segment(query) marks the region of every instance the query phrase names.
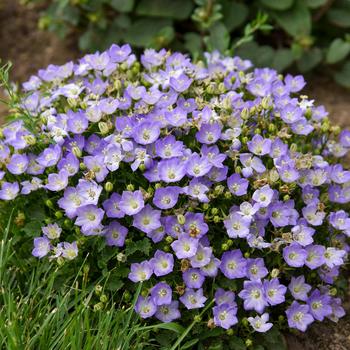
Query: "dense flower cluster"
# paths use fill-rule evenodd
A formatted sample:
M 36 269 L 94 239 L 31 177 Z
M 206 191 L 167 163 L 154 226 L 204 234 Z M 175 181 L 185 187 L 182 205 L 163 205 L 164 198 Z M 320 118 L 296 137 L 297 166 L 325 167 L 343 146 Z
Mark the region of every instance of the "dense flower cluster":
M 303 77 L 288 75 L 284 78 L 271 69 L 252 69 L 250 62 L 213 53 L 206 55 L 206 62 L 193 63 L 185 54 L 146 50 L 138 61 L 128 45 L 113 45 L 107 52 L 86 55 L 76 63 L 70 62 L 62 66 L 51 65 L 23 85 L 26 92 L 22 107 L 32 116 L 29 124 L 19 119 L 3 128 L 0 144 L 1 183 L 0 198 L 7 201 L 38 191 L 46 192 L 56 212 L 42 229 L 42 236 L 34 239 L 33 255 L 40 258 L 73 259 L 77 256 L 81 236 L 103 236 L 108 246 L 112 246 L 130 269 L 129 280 L 143 283 L 143 290 L 135 308 L 142 318 L 155 317 L 164 322 L 174 321 L 189 310 L 202 308 L 214 299 L 211 324 L 228 329 L 243 320 L 257 332 L 265 332 L 272 327 L 275 315 L 286 315 L 289 327 L 304 331 L 312 322 L 326 318 L 336 320 L 344 314 L 333 284 L 346 260 L 349 249 L 345 239 L 350 235 L 350 218 L 343 206 L 350 201 L 350 171 L 344 170 L 340 160 L 350 147 L 350 132 L 331 126 L 323 106 L 316 107 L 313 100 L 296 94 L 306 85 Z M 151 256 L 126 257 L 124 250 L 128 244 L 146 237 L 152 242 Z M 75 223 L 78 241 L 64 243 L 65 230 L 62 220 Z

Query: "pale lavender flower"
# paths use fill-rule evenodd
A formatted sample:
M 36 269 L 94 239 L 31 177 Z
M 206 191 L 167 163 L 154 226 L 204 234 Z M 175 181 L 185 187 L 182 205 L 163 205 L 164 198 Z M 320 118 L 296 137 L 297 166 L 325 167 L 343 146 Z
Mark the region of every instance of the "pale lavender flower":
M 159 277 L 159 276 L 163 276 L 168 274 L 173 271 L 174 263 L 174 258 L 172 254 L 170 253 L 166 253 L 160 250 L 157 250 L 154 255 L 154 256 L 150 261 L 153 270 L 155 275 Z
M 192 257 L 190 258 L 190 262 L 192 267 L 196 267 L 198 268 L 203 267 L 210 263 L 210 262 L 212 255 L 212 249 L 213 248 L 204 246 L 201 244 L 199 244 L 197 250 L 196 254 Z
M 268 303 L 273 306 L 273 305 L 277 305 L 283 303 L 285 300 L 285 294 L 287 290 L 287 287 L 282 284 L 280 284 L 279 280 L 276 278 L 272 278 L 274 279 L 264 281 L 263 284 L 265 292 L 265 296 Z
M 187 161 L 186 166 L 186 171 L 188 175 L 195 177 L 201 177 L 205 175 L 209 172 L 212 167 L 212 166 L 208 160 L 204 157 L 202 157 L 198 154 L 197 153 L 193 153 L 189 158 Z
M 27 156 L 23 154 L 13 154 L 9 162 L 6 167 L 9 172 L 15 175 L 19 175 L 24 173 L 28 167 L 29 161 Z
M 274 192 L 270 187 L 269 185 L 264 185 L 264 186 L 254 192 L 252 198 L 255 201 L 261 206 L 259 207 L 267 207 L 271 202 L 273 198 Z
M 196 140 L 203 144 L 213 144 L 217 142 L 221 135 L 221 131 L 222 127 L 219 123 L 215 122 L 216 123 L 208 123 L 210 124 L 204 123 L 202 124 L 199 131 L 196 134 Z
M 109 246 L 123 247 L 125 242 L 126 237 L 128 232 L 128 229 L 116 221 L 112 221 L 109 225 L 105 227 L 104 234 L 104 235 L 106 239 L 106 244 Z
M 184 274 L 182 276 L 182 277 L 187 288 L 192 288 L 196 289 L 201 288 L 205 280 L 205 278 L 199 269 L 191 268 L 182 273 Z
M 45 256 L 49 253 L 51 249 L 50 240 L 46 237 L 38 237 L 34 238 L 34 248 L 32 251 L 32 255 L 39 258 L 43 258 Z
M 251 220 L 245 216 L 243 216 L 236 212 L 235 213 L 231 213 L 224 221 L 224 223 L 227 233 L 230 238 L 236 238 L 238 237 L 243 238 L 248 237 Z
M 268 274 L 268 270 L 265 266 L 264 261 L 262 258 L 257 258 L 255 259 L 249 259 L 247 260 L 246 269 L 246 276 L 251 280 L 259 280 L 263 278 Z
M 168 323 L 173 321 L 181 317 L 181 315 L 179 309 L 179 302 L 177 301 L 172 301 L 170 304 L 166 305 L 162 305 L 157 308 L 157 312 L 155 313 L 155 317 L 161 321 L 165 323 Z
M 261 135 L 257 134 L 252 138 L 252 140 L 247 142 L 247 145 L 250 152 L 256 155 L 262 156 L 267 154 L 270 152 L 271 148 L 272 141 L 269 139 L 264 139 Z
M 3 200 L 12 200 L 16 198 L 19 192 L 19 184 L 16 182 L 11 183 L 9 182 L 3 182 L 1 187 L 0 194 L 0 199 Z
M 227 184 L 229 191 L 233 194 L 237 196 L 241 196 L 246 194 L 247 193 L 247 189 L 249 185 L 249 181 L 247 179 L 243 178 L 238 174 L 234 174 L 227 178 Z
M 123 191 L 119 204 L 119 208 L 127 215 L 134 215 L 140 212 L 144 207 L 144 201 L 142 193 L 140 190 L 138 190 L 133 192 L 129 191 Z
M 273 325 L 272 323 L 268 322 L 269 318 L 269 314 L 267 313 L 265 313 L 260 316 L 259 315 L 253 318 L 254 317 L 247 317 L 248 321 L 253 329 L 258 332 L 263 333 L 264 333 L 271 329 Z
M 56 223 L 52 224 L 48 224 L 48 225 L 41 228 L 45 236 L 51 240 L 56 239 L 57 239 L 60 237 L 62 230 L 60 226 Z
M 241 278 L 246 277 L 246 261 L 243 257 L 241 251 L 237 249 L 238 250 L 235 250 L 224 252 L 221 258 L 220 269 L 221 271 L 227 278 L 232 279 Z
M 294 301 L 290 307 L 286 310 L 286 314 L 288 319 L 288 324 L 290 328 L 295 328 L 303 332 L 305 332 L 308 326 L 312 323 L 313 323 L 314 319 L 310 313 L 309 314 L 310 310 L 308 305 L 302 305 L 295 301 Z
M 157 309 L 157 308 L 153 301 L 151 297 L 147 297 L 139 296 L 135 306 L 135 311 L 139 314 L 141 318 L 145 319 L 151 317 L 156 313 Z
M 158 123 L 154 122 L 146 121 L 144 121 L 134 128 L 133 135 L 134 140 L 138 143 L 142 145 L 146 145 L 155 142 L 158 138 L 160 134 L 160 127 Z
M 268 304 L 265 295 L 264 289 L 261 281 L 244 281 L 244 289 L 237 295 L 244 300 L 244 309 L 248 311 L 249 310 L 254 310 L 257 312 L 262 313 Z
M 122 196 L 117 193 L 112 193 L 112 194 L 109 199 L 105 200 L 102 205 L 106 213 L 106 216 L 110 218 L 121 218 L 125 216 L 125 213 L 120 209 L 119 204 Z
M 305 261 L 307 257 L 307 252 L 297 243 L 293 243 L 288 246 L 286 246 L 283 250 L 283 257 L 285 261 L 289 266 L 296 267 L 302 267 L 305 263 Z
M 196 254 L 198 247 L 198 241 L 197 239 L 185 236 L 180 236 L 180 238 L 172 243 L 171 246 L 175 253 L 178 259 L 190 258 L 194 256 Z
M 172 290 L 170 286 L 167 283 L 163 282 L 158 282 L 151 290 L 151 297 L 155 305 L 159 306 L 162 305 L 167 305 L 171 303 L 172 299 Z
M 178 299 L 184 304 L 187 309 L 195 309 L 204 307 L 204 304 L 207 299 L 203 294 L 203 289 L 201 288 L 196 291 L 192 289 L 186 289 L 185 293 Z
M 151 263 L 147 261 L 144 261 L 140 263 L 132 263 L 130 268 L 130 272 L 128 276 L 129 279 L 135 283 L 144 281 L 149 280 L 153 273 L 153 271 Z
M 173 157 L 175 158 L 167 159 L 163 160 L 159 162 L 158 167 L 158 172 L 160 180 L 161 180 L 167 183 L 171 183 L 180 181 L 185 175 L 186 173 L 186 162 L 181 161 L 179 158 Z
M 331 298 L 329 295 L 325 294 L 321 294 L 319 290 L 315 289 L 311 294 L 307 302 L 310 308 L 310 312 L 315 319 L 319 321 L 323 321 L 325 317 L 327 317 L 331 315 L 332 311 L 332 307 L 330 306 Z
M 78 255 L 78 250 L 77 243 L 75 240 L 73 243 L 65 242 L 63 242 L 61 255 L 65 258 L 69 260 L 71 260 L 75 259 Z
M 153 199 L 153 202 L 158 208 L 163 209 L 169 209 L 175 206 L 178 200 L 178 197 L 182 190 L 180 187 L 176 186 L 170 186 L 168 187 L 163 188 L 161 187 L 156 189 Z
M 324 246 L 320 245 L 310 245 L 305 248 L 305 249 L 307 253 L 307 256 L 305 260 L 305 265 L 309 267 L 311 269 L 315 269 L 321 266 L 325 263 L 325 259 L 324 255 L 326 250 Z
M 66 188 L 68 184 L 69 176 L 68 172 L 64 169 L 62 169 L 58 174 L 54 173 L 50 173 L 48 176 L 48 182 L 46 186 L 44 187 L 51 191 L 57 192 L 62 190 Z
M 77 212 L 77 218 L 75 222 L 76 225 L 81 226 L 82 232 L 92 230 L 98 227 L 100 224 L 102 220 L 104 215 L 104 211 L 100 208 L 99 208 L 94 205 L 90 204 L 91 205 L 86 205 L 78 208 L 76 214 Z
M 161 226 L 160 218 L 161 214 L 162 213 L 158 210 L 153 209 L 150 205 L 146 205 L 141 211 L 136 214 L 134 214 L 133 225 L 135 227 L 144 232 L 148 234 L 157 229 Z
M 227 303 L 224 303 L 213 307 L 214 321 L 215 325 L 225 329 L 229 329 L 230 328 L 234 325 L 238 323 L 238 320 L 236 316 L 237 312 L 237 308 Z
M 308 293 L 311 289 L 311 287 L 309 284 L 305 283 L 305 278 L 303 275 L 296 278 L 292 276 L 290 284 L 288 285 L 288 289 L 289 289 L 292 295 L 296 300 L 300 300 L 305 301 L 308 299 Z

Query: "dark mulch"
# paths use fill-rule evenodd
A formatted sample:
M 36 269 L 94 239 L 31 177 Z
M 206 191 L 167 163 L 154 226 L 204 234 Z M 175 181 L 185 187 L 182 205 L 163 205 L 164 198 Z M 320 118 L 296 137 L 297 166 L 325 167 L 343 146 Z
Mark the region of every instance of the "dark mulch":
M 12 80 L 22 83 L 40 68 L 45 67 L 49 64 L 62 64 L 79 56 L 78 52 L 74 47 L 74 38 L 69 38 L 63 41 L 59 40 L 53 34 L 41 32 L 37 27 L 37 21 L 39 13 L 42 9 L 39 5 L 34 5 L 29 9 L 19 5 L 17 0 L 0 1 L 0 58 L 4 61 L 11 60 L 15 67 L 12 73 Z M 349 314 L 336 324 L 330 322 L 318 323 L 311 327 L 307 333 L 303 334 L 298 333 L 286 335 L 286 339 L 290 350 L 350 350 L 350 295 L 344 303 Z M 324 104 L 330 113 L 332 121 L 344 127 L 350 125 L 350 91 L 342 88 L 333 83 L 329 78 L 321 77 L 311 79 L 306 90 L 307 94 L 316 100 L 318 104 Z M 0 120 L 6 113 L 6 108 L 0 104 Z

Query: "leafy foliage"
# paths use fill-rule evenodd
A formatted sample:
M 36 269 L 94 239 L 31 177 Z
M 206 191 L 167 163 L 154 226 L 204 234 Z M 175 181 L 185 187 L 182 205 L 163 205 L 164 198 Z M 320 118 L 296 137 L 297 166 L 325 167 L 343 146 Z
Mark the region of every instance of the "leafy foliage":
M 126 42 L 138 48 L 151 47 L 158 49 L 163 47 L 190 52 L 195 59 L 205 51 L 219 50 L 224 53 L 230 53 L 237 48 L 237 40 L 251 29 L 250 22 L 262 12 L 269 16 L 269 25 L 262 23 L 258 26 L 259 34 L 253 38 L 253 32 L 248 36 L 249 40 L 239 41 L 240 47 L 238 54 L 253 61 L 254 65 L 274 67 L 280 71 L 294 68 L 304 73 L 317 68 L 321 62 L 340 85 L 349 86 L 350 82 L 346 64 L 350 61 L 350 36 L 345 34 L 350 27 L 350 2 L 346 0 L 253 0 L 247 1 L 233 0 L 62 0 L 53 0 L 41 16 L 39 23 L 40 28 L 56 32 L 62 37 L 69 35 L 72 31 L 79 34 L 79 48 L 84 51 L 105 50 L 111 43 Z M 26 0 L 27 3 L 42 2 L 42 0 Z M 254 39 L 253 44 L 246 42 Z

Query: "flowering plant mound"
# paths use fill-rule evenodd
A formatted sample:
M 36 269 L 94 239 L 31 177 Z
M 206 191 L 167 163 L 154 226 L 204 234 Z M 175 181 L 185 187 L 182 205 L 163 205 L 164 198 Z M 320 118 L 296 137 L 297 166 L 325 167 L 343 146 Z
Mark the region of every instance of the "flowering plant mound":
M 22 85 L 26 94 L 22 101 L 22 117 L 3 128 L 0 146 L 1 168 L 1 201 L 15 201 L 20 206 L 24 196 L 35 196 L 32 203 L 41 197 L 46 203 L 41 236 L 34 238 L 33 256 L 61 263 L 91 253 L 95 264 L 104 272 L 112 270 L 119 285 L 133 292 L 136 283 L 142 282 L 142 290 L 134 309 L 143 318 L 156 318 L 165 323 L 181 318 L 184 323 L 205 306 L 213 308 L 208 314 L 208 326 L 229 329 L 235 325 L 266 333 L 274 324 L 304 331 L 311 323 L 329 318 L 335 321 L 344 314 L 334 283 L 349 251 L 346 240 L 350 233 L 350 218 L 344 209 L 350 198 L 350 171 L 344 170 L 340 161 L 350 147 L 350 132 L 330 125 L 324 106 L 314 106 L 314 101 L 297 94 L 305 85 L 304 77 L 288 75 L 284 78 L 271 69 L 254 69 L 249 62 L 236 57 L 221 57 L 218 53 L 206 54 L 206 62 L 193 62 L 181 53 L 146 50 L 138 61 L 128 45 L 114 45 L 106 52 L 86 55 L 76 63 L 70 62 L 62 66 L 51 65 Z

